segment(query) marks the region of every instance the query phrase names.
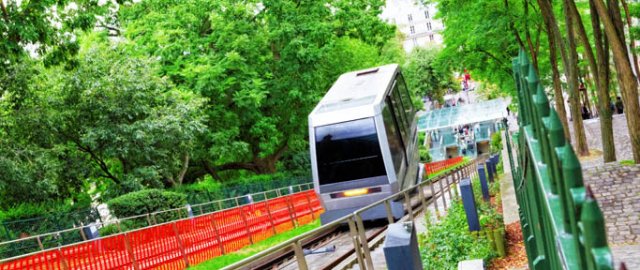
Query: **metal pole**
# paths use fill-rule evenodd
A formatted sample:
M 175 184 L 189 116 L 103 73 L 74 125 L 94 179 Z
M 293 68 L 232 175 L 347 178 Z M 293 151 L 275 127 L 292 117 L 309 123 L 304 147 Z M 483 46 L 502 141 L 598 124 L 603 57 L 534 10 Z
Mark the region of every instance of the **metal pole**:
M 358 214 L 355 215 L 356 219 L 356 222 L 358 229 L 359 236 L 361 244 L 363 251 L 364 258 L 368 269 L 374 269 L 373 261 L 372 260 L 370 250 L 365 232 L 365 228 L 361 216 Z
M 358 235 L 357 228 L 356 226 L 353 218 L 348 218 L 348 223 L 350 231 L 350 236 L 352 240 L 357 259 L 358 263 L 358 264 L 362 270 L 366 270 L 366 266 L 365 266 L 361 248 L 361 246 L 358 240 Z
M 407 211 L 411 220 L 415 219 L 414 218 L 413 210 L 411 204 L 411 199 L 407 192 L 403 192 L 405 202 Z
M 269 204 L 269 200 L 266 199 L 266 193 L 265 195 L 265 201 L 264 201 L 267 211 L 269 219 L 273 232 L 274 235 L 278 233 L 277 232 L 270 208 Z
M 126 232 L 124 235 L 125 248 L 131 260 L 132 265 L 135 270 L 139 270 L 140 269 L 137 262 L 135 257 L 135 253 L 133 251 L 132 245 L 131 245 L 128 232 L 127 234 Z
M 447 206 L 445 192 L 444 194 L 444 189 L 442 184 L 442 180 L 439 180 L 441 181 L 437 181 L 439 182 L 440 190 L 440 194 L 442 199 L 443 205 L 443 209 L 445 209 L 446 211 Z
M 437 216 L 439 216 L 439 213 L 437 199 L 437 195 L 434 188 L 433 182 L 429 182 L 429 185 L 433 199 L 434 206 L 436 213 Z
M 385 206 L 387 215 L 388 223 L 391 224 L 395 222 L 392 212 L 390 202 L 389 200 L 385 200 Z
M 296 259 L 298 264 L 298 269 L 303 270 L 308 270 L 308 268 L 306 260 L 300 241 L 296 241 L 293 245 L 294 250 Z
M 176 223 L 174 222 L 172 222 L 172 227 L 174 231 L 176 240 L 179 246 L 179 250 L 180 249 L 183 256 L 183 258 L 188 269 L 189 266 L 189 263 L 186 251 L 184 247 L 184 245 L 181 238 L 180 238 Z

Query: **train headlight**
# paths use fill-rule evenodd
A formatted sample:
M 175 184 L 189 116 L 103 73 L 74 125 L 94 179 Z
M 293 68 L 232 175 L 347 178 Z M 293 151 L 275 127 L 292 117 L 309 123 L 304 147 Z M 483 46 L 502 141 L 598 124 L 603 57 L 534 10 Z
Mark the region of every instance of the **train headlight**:
M 336 198 L 353 197 L 365 195 L 372 193 L 376 193 L 382 191 L 381 187 L 374 187 L 372 188 L 363 188 L 347 190 L 346 191 L 330 194 L 331 198 Z
M 359 188 L 361 189 L 356 189 L 344 191 L 343 194 L 345 197 L 349 197 L 358 196 L 364 195 L 369 193 L 369 188 Z

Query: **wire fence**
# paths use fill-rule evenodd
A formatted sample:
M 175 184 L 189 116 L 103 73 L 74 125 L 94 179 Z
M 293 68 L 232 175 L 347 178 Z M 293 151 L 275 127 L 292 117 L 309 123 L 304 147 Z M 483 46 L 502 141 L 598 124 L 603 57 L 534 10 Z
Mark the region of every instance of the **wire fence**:
M 106 237 L 54 248 L 42 249 L 36 252 L 8 259 L 0 259 L 0 270 L 19 269 L 60 269 L 64 270 L 79 269 L 183 269 L 218 256 L 232 252 L 250 244 L 263 240 L 271 236 L 311 222 L 323 212 L 321 204 L 313 190 L 306 190 L 263 201 L 205 214 L 192 216 Z
M 102 221 L 99 217 L 82 223 L 74 223 L 71 228 L 33 235 L 22 235 L 16 239 L 0 242 L 0 259 L 8 258 L 51 248 L 64 246 L 74 243 L 90 240 L 100 236 L 105 236 L 138 229 L 197 215 L 201 215 L 263 201 L 312 189 L 313 183 L 303 183 L 244 195 L 201 203 L 188 204 L 183 207 L 159 211 L 133 216 Z

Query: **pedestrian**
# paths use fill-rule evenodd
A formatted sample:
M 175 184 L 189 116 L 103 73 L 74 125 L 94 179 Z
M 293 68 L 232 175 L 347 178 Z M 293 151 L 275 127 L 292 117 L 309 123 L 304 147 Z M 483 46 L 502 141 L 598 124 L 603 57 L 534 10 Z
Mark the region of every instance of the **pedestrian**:
M 616 102 L 615 105 L 617 110 L 619 114 L 623 114 L 624 110 L 624 106 L 620 96 L 617 96 Z
M 582 119 L 585 120 L 590 118 L 589 116 L 589 112 L 587 108 L 583 103 L 581 109 Z
M 508 106 L 507 105 L 506 110 L 508 115 L 510 115 L 510 110 Z

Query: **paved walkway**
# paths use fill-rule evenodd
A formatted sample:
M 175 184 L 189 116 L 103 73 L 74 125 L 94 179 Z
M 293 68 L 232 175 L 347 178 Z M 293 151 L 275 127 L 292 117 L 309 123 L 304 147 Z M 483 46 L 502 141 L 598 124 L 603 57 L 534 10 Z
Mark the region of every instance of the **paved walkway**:
M 619 114 L 612 117 L 613 123 L 613 132 L 616 151 L 616 157 L 618 161 L 623 160 L 628 160 L 633 159 L 630 144 L 630 138 L 626 119 L 624 114 Z M 585 132 L 589 149 L 594 149 L 603 152 L 599 118 L 584 120 Z M 599 157 L 581 161 L 582 167 L 587 168 L 598 166 L 603 164 L 603 158 L 601 154 Z M 573 131 L 573 123 L 569 122 L 570 131 L 573 137 L 572 144 L 575 144 L 575 134 Z
M 617 267 L 621 261 L 625 262 L 628 269 L 640 269 L 640 189 L 640 165 L 621 165 L 617 163 L 609 163 L 589 168 L 583 171 L 585 185 L 591 185 L 596 197 L 605 217 L 608 240 L 613 252 Z

